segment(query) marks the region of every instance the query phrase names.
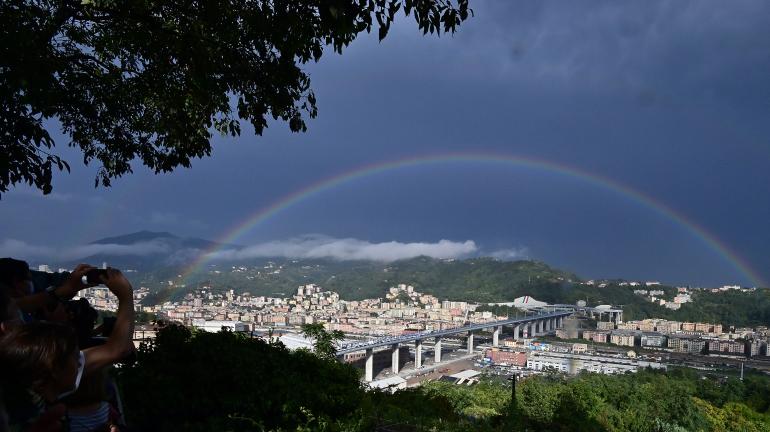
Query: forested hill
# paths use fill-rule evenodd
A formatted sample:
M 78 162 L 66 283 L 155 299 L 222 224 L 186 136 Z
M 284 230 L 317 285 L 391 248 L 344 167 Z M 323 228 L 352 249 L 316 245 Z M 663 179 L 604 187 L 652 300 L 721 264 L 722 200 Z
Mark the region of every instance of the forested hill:
M 176 296 L 205 283 L 216 289 L 234 289 L 240 292 L 247 291 L 254 295 L 281 296 L 296 292 L 298 286 L 312 283 L 339 293 L 342 298 L 350 300 L 383 297 L 389 287 L 402 283 L 413 285 L 416 290 L 446 299 L 488 302 L 509 301 L 521 295 L 537 295 L 545 301 L 556 301 L 561 298 L 559 287 L 579 279 L 576 275 L 555 269 L 543 263 L 534 261 L 502 261 L 491 258 L 478 258 L 462 260 L 444 260 L 425 257 L 419 257 L 390 263 L 359 261 L 268 259 L 234 266 L 221 264 L 186 279 L 187 290 L 173 290 Z M 177 269 L 163 269 L 144 274 L 142 282 L 151 287 L 165 285 L 176 277 Z
M 490 258 L 480 258 L 461 260 L 441 260 L 424 257 L 420 257 L 375 267 L 368 271 L 353 268 L 326 281 L 324 286 L 338 292 L 344 297 L 359 298 L 377 296 L 381 296 L 388 287 L 398 283 L 406 283 L 412 285 L 418 291 L 435 295 L 443 299 L 451 299 L 486 302 L 503 301 L 510 301 L 519 296 L 539 292 L 548 298 L 543 300 L 557 300 L 544 287 L 552 287 L 578 280 L 576 275 L 554 269 L 541 262 L 531 261 L 502 261 Z
M 461 260 L 445 260 L 419 257 L 390 263 L 362 261 L 267 259 L 234 265 L 221 263 L 208 266 L 205 272 L 179 280 L 180 269 L 170 267 L 139 275 L 142 285 L 153 288 L 154 293 L 143 303 L 150 304 L 179 299 L 191 290 L 204 285 L 216 290 L 233 289 L 237 292 L 249 292 L 253 295 L 277 296 L 284 297 L 294 294 L 298 286 L 312 283 L 337 292 L 346 300 L 383 297 L 390 287 L 400 284 L 411 284 L 417 291 L 434 295 L 443 300 L 457 300 L 486 303 L 511 301 L 517 297 L 526 295 L 551 303 L 574 303 L 581 299 L 592 305 L 607 304 L 622 306 L 626 320 L 655 317 L 687 321 L 715 322 L 733 326 L 770 325 L 770 290 L 714 293 L 706 291 L 694 291 L 692 303 L 687 303 L 679 310 L 668 309 L 634 292 L 638 287 L 620 284 L 615 280 L 600 284 L 585 284 L 574 274 L 555 269 L 541 262 L 531 261 L 502 261 L 491 258 L 477 258 Z M 656 285 L 655 289 L 664 291 L 665 295 L 659 296 L 671 301 L 676 294 L 676 288 Z M 169 287 L 169 281 L 176 282 L 176 286 Z M 505 310 L 496 310 L 505 315 Z

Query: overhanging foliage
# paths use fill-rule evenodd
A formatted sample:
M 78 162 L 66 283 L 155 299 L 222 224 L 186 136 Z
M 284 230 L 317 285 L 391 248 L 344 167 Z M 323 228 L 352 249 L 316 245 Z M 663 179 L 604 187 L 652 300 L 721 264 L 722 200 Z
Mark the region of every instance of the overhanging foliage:
M 210 155 L 212 131 L 234 136 L 241 134 L 241 120 L 250 124 L 258 135 L 267 127 L 269 118 L 286 122 L 294 133 L 307 130 L 306 119 L 317 116 L 316 98 L 301 64 L 319 60 L 327 47 L 339 53 L 361 33 L 376 28 L 382 40 L 399 12 L 414 18 L 422 33 L 452 32 L 472 13 L 466 0 L 240 0 L 213 2 L 178 2 L 143 0 L 6 0 L 0 6 L 0 193 L 17 183 L 28 183 L 49 194 L 53 169 L 69 170 L 69 165 L 52 151 L 56 144 L 46 127 L 58 122 L 70 139 L 69 144 L 82 150 L 84 164 L 96 160 L 101 164 L 95 183 L 109 185 L 111 179 L 132 172 L 131 161 L 137 159 L 156 172 L 168 172 L 179 166 L 189 167 L 192 159 Z

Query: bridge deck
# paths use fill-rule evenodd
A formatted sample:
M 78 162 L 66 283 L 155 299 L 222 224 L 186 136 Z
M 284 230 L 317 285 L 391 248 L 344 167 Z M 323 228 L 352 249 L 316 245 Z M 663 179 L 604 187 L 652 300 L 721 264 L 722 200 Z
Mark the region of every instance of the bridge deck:
M 522 324 L 544 319 L 570 316 L 573 312 L 555 312 L 544 314 L 513 318 L 492 322 L 472 324 L 467 326 L 449 329 L 398 336 L 388 337 L 377 339 L 372 341 L 343 346 L 338 349 L 337 354 L 342 355 L 354 352 L 380 347 L 438 337 L 442 337 L 465 332 L 479 330 L 501 326 L 508 326 Z

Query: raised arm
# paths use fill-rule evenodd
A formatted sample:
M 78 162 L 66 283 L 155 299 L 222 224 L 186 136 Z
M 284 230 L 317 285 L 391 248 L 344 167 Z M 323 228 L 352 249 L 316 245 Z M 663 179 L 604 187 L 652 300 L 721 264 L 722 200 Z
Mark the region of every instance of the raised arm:
M 103 278 L 103 282 L 118 299 L 118 308 L 115 326 L 109 338 L 105 344 L 84 350 L 85 360 L 85 368 L 84 373 L 87 375 L 92 372 L 114 363 L 124 358 L 134 350 L 133 340 L 134 314 L 133 293 L 131 284 L 119 270 L 113 269 L 107 269 L 107 276 Z
M 16 306 L 24 312 L 31 313 L 37 312 L 40 309 L 59 302 L 68 300 L 77 294 L 81 290 L 91 286 L 82 283 L 82 276 L 95 267 L 85 264 L 79 264 L 73 271 L 68 278 L 62 285 L 47 292 L 43 292 L 20 297 L 15 299 Z

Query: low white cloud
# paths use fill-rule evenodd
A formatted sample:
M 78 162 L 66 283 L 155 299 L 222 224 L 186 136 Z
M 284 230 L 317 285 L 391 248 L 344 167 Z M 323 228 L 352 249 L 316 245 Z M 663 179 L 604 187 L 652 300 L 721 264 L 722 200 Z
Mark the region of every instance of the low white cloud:
M 141 242 L 128 245 L 114 244 L 93 244 L 83 245 L 71 248 L 55 248 L 30 244 L 16 239 L 6 239 L 0 243 L 0 256 L 7 256 L 22 259 L 27 259 L 65 261 L 74 260 L 98 254 L 103 254 L 125 256 L 142 256 L 167 253 L 171 252 L 169 245 L 160 241 Z
M 29 258 L 44 258 L 53 256 L 56 251 L 52 248 L 42 246 L 32 245 L 22 241 L 14 239 L 7 239 L 0 242 L 0 257 Z
M 184 249 L 176 250 L 167 255 L 163 259 L 163 263 L 167 265 L 185 265 L 190 263 L 196 260 L 203 252 L 203 251 L 199 249 L 189 248 Z
M 171 251 L 168 244 L 160 241 L 151 241 L 147 242 L 140 242 L 128 245 L 118 244 L 91 244 L 79 246 L 75 248 L 62 251 L 62 255 L 72 259 L 89 256 L 97 254 L 102 254 L 124 256 L 143 256 L 147 255 L 168 253 Z
M 456 259 L 484 255 L 503 260 L 511 260 L 527 258 L 527 248 L 502 249 L 489 253 L 482 251 L 473 240 L 462 241 L 442 240 L 435 242 L 400 242 L 394 241 L 377 243 L 353 238 L 335 238 L 319 235 L 308 235 L 299 237 L 261 243 L 241 248 L 230 248 L 209 254 L 206 258 L 214 260 L 235 261 L 259 258 L 281 257 L 302 259 L 325 258 L 340 260 L 364 260 L 388 262 L 420 256 L 426 256 L 439 259 Z M 15 239 L 7 239 L 0 242 L 0 257 L 8 256 L 20 259 L 41 261 L 46 260 L 56 262 L 73 261 L 94 255 L 103 254 L 116 256 L 156 256 L 168 265 L 175 265 L 189 263 L 199 258 L 202 251 L 198 249 L 186 248 L 180 249 L 162 240 L 155 240 L 127 245 L 119 244 L 90 244 L 67 248 L 56 248 L 31 244 Z
M 351 238 L 339 239 L 320 236 L 306 236 L 285 240 L 268 242 L 254 245 L 240 249 L 228 249 L 211 254 L 208 258 L 224 260 L 235 260 L 266 257 L 308 258 L 329 258 L 341 260 L 370 260 L 387 262 L 420 256 L 427 256 L 440 259 L 464 257 L 478 252 L 478 248 L 473 240 L 461 242 L 442 240 L 434 243 L 420 242 L 405 243 L 396 241 L 377 243 Z

